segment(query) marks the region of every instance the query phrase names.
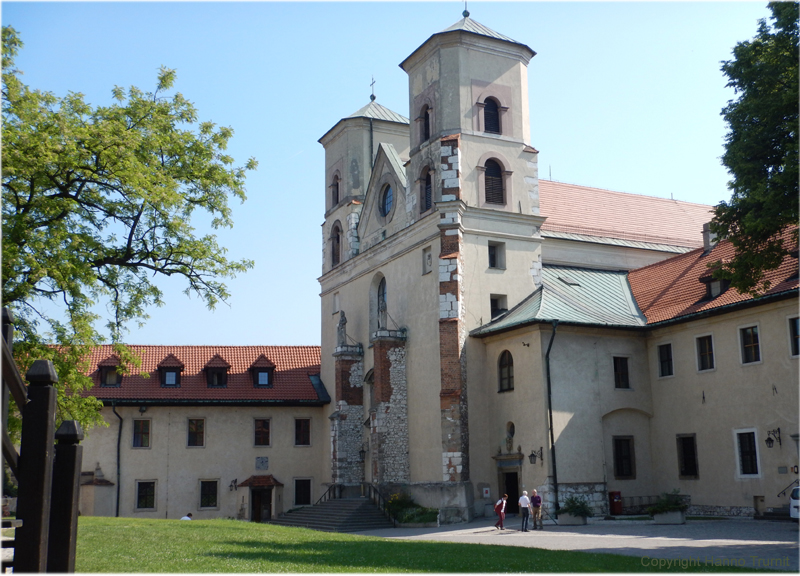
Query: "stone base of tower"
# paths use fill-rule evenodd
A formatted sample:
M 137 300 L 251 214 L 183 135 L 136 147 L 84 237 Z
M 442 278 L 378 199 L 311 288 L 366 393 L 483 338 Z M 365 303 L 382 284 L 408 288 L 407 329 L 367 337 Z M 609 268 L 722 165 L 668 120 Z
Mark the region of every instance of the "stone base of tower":
M 456 524 L 470 521 L 475 517 L 474 506 L 474 489 L 471 482 L 415 482 L 413 483 L 380 483 L 380 490 L 387 497 L 399 492 L 403 492 L 411 496 L 416 503 L 424 507 L 439 509 L 439 524 Z

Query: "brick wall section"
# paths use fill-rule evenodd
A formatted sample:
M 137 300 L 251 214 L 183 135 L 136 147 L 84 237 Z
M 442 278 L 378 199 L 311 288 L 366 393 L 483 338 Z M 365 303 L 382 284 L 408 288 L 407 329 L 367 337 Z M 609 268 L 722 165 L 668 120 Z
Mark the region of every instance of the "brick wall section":
M 364 469 L 358 453 L 362 446 L 362 423 L 364 418 L 363 395 L 363 353 L 360 346 L 349 346 L 337 350 L 335 354 L 335 403 L 337 410 L 331 417 L 331 439 L 332 481 L 340 483 L 356 483 L 364 481 Z
M 468 420 L 468 406 L 466 390 L 466 363 L 465 348 L 466 334 L 463 303 L 464 289 L 461 272 L 463 268 L 461 217 L 457 208 L 449 210 L 443 206 L 440 211 L 440 235 L 441 251 L 439 259 L 439 319 L 440 375 L 441 384 L 440 399 L 440 411 L 442 454 L 442 480 L 446 482 L 469 481 L 468 455 L 469 451 Z M 441 141 L 442 166 L 442 201 L 453 201 L 461 199 L 459 135 Z
M 407 383 L 405 338 L 404 338 L 390 337 L 380 337 L 372 340 L 374 359 L 374 399 L 375 405 L 370 412 L 370 452 L 373 470 L 373 480 L 377 482 L 409 482 L 409 457 Z
M 461 199 L 460 172 L 460 135 L 453 135 L 443 138 L 440 142 L 441 164 L 441 179 L 442 201 Z

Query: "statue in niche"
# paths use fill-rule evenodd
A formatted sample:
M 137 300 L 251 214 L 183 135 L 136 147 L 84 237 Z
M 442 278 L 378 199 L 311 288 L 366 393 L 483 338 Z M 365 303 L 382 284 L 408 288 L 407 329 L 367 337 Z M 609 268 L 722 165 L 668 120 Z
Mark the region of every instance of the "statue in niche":
M 383 330 L 387 328 L 387 308 L 385 300 L 380 300 L 378 307 L 378 329 Z
M 346 346 L 347 343 L 346 328 L 347 321 L 344 310 L 339 311 L 340 316 L 337 329 L 337 346 L 340 347 Z

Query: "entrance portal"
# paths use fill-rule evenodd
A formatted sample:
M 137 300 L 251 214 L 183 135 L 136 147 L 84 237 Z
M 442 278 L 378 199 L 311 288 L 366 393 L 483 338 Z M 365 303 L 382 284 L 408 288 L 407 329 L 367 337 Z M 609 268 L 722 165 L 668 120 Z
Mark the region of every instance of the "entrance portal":
M 518 501 L 520 496 L 519 491 L 518 472 L 504 472 L 502 475 L 504 489 L 504 493 L 508 495 L 508 499 L 506 505 L 506 513 L 518 513 L 519 511 Z
M 251 488 L 250 498 L 251 504 L 251 522 L 266 522 L 271 519 L 272 487 L 267 488 Z

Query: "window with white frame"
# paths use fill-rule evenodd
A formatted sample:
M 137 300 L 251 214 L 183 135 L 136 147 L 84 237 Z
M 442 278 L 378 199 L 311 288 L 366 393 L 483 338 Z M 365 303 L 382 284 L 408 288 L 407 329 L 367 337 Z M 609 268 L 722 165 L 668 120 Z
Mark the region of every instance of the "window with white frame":
M 714 352 L 712 335 L 705 335 L 696 338 L 697 362 L 698 371 L 702 371 L 713 370 L 715 366 L 714 359 Z
M 151 419 L 133 419 L 133 431 L 132 448 L 150 448 L 150 433 Z
M 761 357 L 758 330 L 758 326 L 749 326 L 740 329 L 741 358 L 743 364 L 756 363 L 761 361 Z
M 658 345 L 659 367 L 659 377 L 666 377 L 673 376 L 674 372 L 673 366 L 672 349 L 671 343 Z

